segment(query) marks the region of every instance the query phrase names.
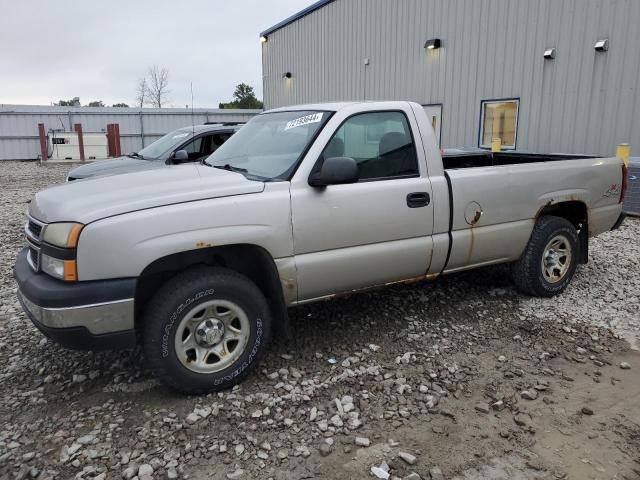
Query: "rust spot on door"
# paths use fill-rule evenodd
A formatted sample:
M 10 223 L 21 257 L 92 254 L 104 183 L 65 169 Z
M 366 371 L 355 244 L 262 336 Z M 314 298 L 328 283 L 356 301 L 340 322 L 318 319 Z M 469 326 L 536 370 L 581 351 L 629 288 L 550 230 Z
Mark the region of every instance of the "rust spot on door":
M 474 248 L 475 240 L 475 223 L 474 223 L 470 225 L 470 239 L 469 248 L 467 256 L 466 263 L 468 266 L 471 262 Z

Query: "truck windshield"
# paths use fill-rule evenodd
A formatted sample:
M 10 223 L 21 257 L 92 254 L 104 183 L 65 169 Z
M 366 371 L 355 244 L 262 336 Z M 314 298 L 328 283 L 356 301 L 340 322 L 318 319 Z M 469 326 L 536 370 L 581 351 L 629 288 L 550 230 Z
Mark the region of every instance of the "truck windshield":
M 205 164 L 213 167 L 224 168 L 242 173 L 249 178 L 261 180 L 281 180 L 288 179 L 306 148 L 330 116 L 330 112 L 314 111 L 291 111 L 262 114 L 254 117 L 233 136 L 205 160 Z
M 188 139 L 188 138 L 192 133 L 192 129 L 179 129 L 165 135 L 139 151 L 135 156 L 141 157 L 145 159 L 157 159 L 159 158 L 168 151 L 171 150 L 179 144 Z

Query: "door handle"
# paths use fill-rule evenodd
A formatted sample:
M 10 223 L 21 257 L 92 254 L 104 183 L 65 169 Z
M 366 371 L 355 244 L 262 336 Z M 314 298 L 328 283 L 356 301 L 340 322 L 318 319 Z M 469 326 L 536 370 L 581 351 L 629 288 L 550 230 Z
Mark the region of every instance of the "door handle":
M 426 192 L 414 192 L 408 194 L 406 198 L 407 204 L 409 208 L 416 208 L 423 207 L 429 205 L 430 201 L 430 195 Z

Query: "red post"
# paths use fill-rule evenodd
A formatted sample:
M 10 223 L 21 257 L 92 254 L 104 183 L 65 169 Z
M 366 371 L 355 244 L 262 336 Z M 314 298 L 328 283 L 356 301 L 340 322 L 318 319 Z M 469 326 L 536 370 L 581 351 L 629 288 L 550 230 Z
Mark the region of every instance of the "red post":
M 107 148 L 109 158 L 114 156 L 113 136 L 114 138 L 113 131 L 113 124 L 107 124 L 106 129 L 107 127 Z
M 113 155 L 117 157 L 121 156 L 121 145 L 120 138 L 119 125 L 120 124 L 117 123 L 113 124 L 114 142 L 115 155 Z
M 78 136 L 79 148 L 80 159 L 83 163 L 85 160 L 84 144 L 83 137 L 83 133 L 82 126 L 80 123 L 76 123 L 75 125 L 74 123 L 74 129 Z
M 41 161 L 47 161 L 48 157 L 46 134 L 45 131 L 45 127 L 43 123 L 39 123 L 38 126 L 41 157 Z

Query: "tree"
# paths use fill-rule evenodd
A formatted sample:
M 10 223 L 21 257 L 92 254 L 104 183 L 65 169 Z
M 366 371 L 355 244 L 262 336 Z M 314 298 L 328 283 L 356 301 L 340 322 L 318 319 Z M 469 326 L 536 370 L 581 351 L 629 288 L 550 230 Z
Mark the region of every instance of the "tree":
M 244 83 L 240 83 L 242 84 L 237 85 L 233 95 L 234 101 L 238 107 L 235 108 L 262 108 L 262 103 L 256 97 L 254 92 L 254 88 Z
M 114 107 L 128 108 L 129 106 L 128 104 L 124 103 L 120 102 L 122 103 L 116 103 L 111 106 Z
M 227 103 L 220 103 L 219 108 L 256 109 L 263 109 L 263 103 L 256 98 L 253 87 L 242 82 L 241 84 L 237 85 L 233 94 L 234 101 Z
M 90 107 L 105 107 L 104 103 L 100 100 L 90 102 L 87 106 Z
M 74 97 L 73 99 L 67 100 L 60 100 L 54 105 L 58 106 L 70 106 L 79 107 L 80 105 L 80 101 L 79 97 Z
M 147 81 L 145 77 L 142 77 L 139 81 L 136 93 L 136 103 L 139 108 L 143 107 L 147 99 Z
M 156 65 L 149 68 L 148 73 L 147 91 L 146 94 L 149 104 L 156 108 L 162 108 L 167 102 L 167 96 L 169 92 L 168 85 L 169 72 L 167 68 L 160 68 Z

